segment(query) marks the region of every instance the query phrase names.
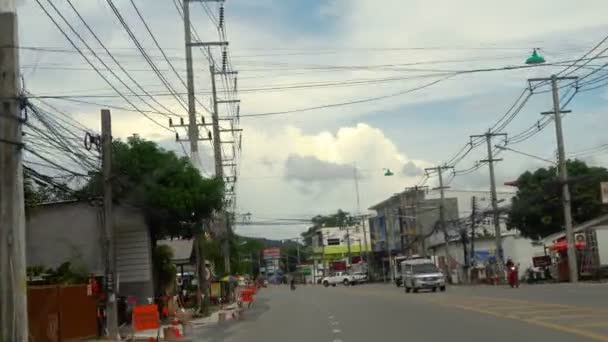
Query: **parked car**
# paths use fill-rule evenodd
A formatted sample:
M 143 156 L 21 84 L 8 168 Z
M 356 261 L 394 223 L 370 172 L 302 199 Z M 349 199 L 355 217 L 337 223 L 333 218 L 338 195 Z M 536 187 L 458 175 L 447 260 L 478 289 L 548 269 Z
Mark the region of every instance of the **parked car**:
M 439 288 L 442 292 L 446 290 L 445 277 L 443 274 L 430 259 L 416 259 L 412 260 L 406 260 L 401 263 L 403 284 L 405 288 L 405 292 L 408 293 L 412 291 L 415 293 L 422 289 L 429 289 L 436 293 Z
M 363 273 L 356 273 L 351 275 L 345 272 L 336 272 L 335 274 L 322 278 L 321 283 L 326 287 L 330 286 L 335 286 L 341 283 L 347 286 L 349 285 L 353 285 L 367 281 L 367 275 Z

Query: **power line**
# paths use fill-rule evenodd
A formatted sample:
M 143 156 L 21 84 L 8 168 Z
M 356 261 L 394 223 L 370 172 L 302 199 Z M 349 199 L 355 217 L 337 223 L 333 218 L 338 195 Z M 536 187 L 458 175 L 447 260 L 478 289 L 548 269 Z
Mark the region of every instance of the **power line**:
M 36 0 L 36 1 L 40 7 L 59 30 L 66 39 L 80 54 L 105 82 L 113 88 L 113 90 L 119 94 L 122 94 L 99 70 L 84 54 L 81 49 L 79 49 L 72 39 L 71 39 L 59 24 L 42 4 L 40 0 Z M 139 112 L 151 121 L 157 125 L 165 129 L 170 130 L 170 129 L 159 123 L 155 120 L 146 114 L 142 111 L 126 97 L 125 97 L 123 93 L 123 99 Z M 75 31 L 73 28 L 50 1 L 51 0 L 47 0 L 49 3 L 68 25 L 74 33 Z M 84 44 L 84 42 L 80 36 L 76 32 L 76 34 Z
M 153 97 L 142 87 L 140 83 L 135 80 L 130 74 L 121 64 L 108 49 L 98 36 L 82 16 L 73 4 L 71 0 L 67 0 L 68 3 L 77 16 L 85 26 L 98 43 L 108 55 L 112 60 L 129 79 L 147 96 L 164 110 L 176 116 L 179 115 L 169 109 L 159 102 Z M 136 93 L 122 81 L 120 82 L 129 90 L 134 94 Z M 140 99 L 152 109 L 157 111 L 159 110 L 155 108 L 142 99 Z M 108 71 L 112 72 L 111 69 L 108 68 Z M 121 79 L 114 74 L 116 78 Z

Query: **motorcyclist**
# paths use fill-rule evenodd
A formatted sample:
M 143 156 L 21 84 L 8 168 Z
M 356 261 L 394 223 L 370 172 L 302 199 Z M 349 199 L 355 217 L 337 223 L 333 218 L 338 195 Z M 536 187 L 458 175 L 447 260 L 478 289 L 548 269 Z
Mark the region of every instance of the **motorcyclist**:
M 515 266 L 515 265 L 511 258 L 508 258 L 506 264 L 507 270 L 511 270 L 511 268 Z
M 296 286 L 295 285 L 295 278 L 292 278 L 290 282 L 291 290 L 295 290 Z

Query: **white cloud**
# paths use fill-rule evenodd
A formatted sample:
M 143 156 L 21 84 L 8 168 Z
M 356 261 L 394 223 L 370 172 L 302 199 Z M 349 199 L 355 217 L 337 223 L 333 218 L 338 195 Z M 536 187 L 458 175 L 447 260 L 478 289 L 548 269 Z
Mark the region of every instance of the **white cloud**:
M 332 24 L 325 30 L 308 30 L 286 21 L 278 6 L 291 6 L 291 2 L 236 0 L 225 5 L 232 60 L 239 72 L 243 114 L 279 111 L 361 99 L 393 93 L 421 85 L 434 79 L 405 79 L 383 82 L 367 82 L 374 79 L 401 78 L 430 74 L 439 69 L 459 70 L 493 66 L 520 65 L 533 47 L 541 47 L 549 61 L 565 60 L 581 55 L 605 35 L 605 16 L 608 11 L 608 1 L 590 0 L 583 6 L 570 0 L 550 0 L 495 2 L 476 0 L 401 1 L 345 0 L 325 0 L 317 11 Z M 449 157 L 472 134 L 481 133 L 470 129 L 486 128 L 513 100 L 514 88 L 523 88 L 526 77 L 547 75 L 558 68 L 546 67 L 529 70 L 460 76 L 424 90 L 375 102 L 281 116 L 244 120 L 243 156 L 238 196 L 241 209 L 257 214 L 314 214 L 342 208 L 353 211 L 355 205 L 353 180 L 336 180 L 329 186 L 286 181 L 287 160 L 313 160 L 320 165 L 348 166 L 356 162 L 362 176 L 360 183 L 362 209 L 418 181 L 420 170 L 441 161 L 433 156 Z M 58 66 L 89 68 L 78 54 L 21 51 L 27 88 L 34 93 L 54 95 L 69 92 L 113 94 L 108 86 L 94 72 L 79 70 L 54 70 Z M 148 68 L 104 2 L 82 1 L 75 4 L 99 35 L 145 88 L 153 92 L 167 93 L 154 73 L 142 71 Z M 160 42 L 184 78 L 183 26 L 171 2 L 137 1 Z M 19 6 L 21 46 L 70 47 L 33 0 Z M 134 133 L 163 142 L 173 140 L 173 135 L 136 113 L 113 109 L 114 136 L 125 137 Z M 472 113 L 456 116 L 449 122 L 433 122 L 435 111 L 425 117 L 416 110 L 403 109 L 406 104 L 421 104 L 431 108 L 466 96 Z M 131 27 L 163 70 L 169 70 L 127 1 L 115 0 Z M 99 129 L 99 105 L 76 105 L 55 101 L 56 105 L 72 114 L 88 127 Z M 196 49 L 195 62 L 197 95 L 203 104 L 209 103 L 209 79 L 207 62 Z M 217 35 L 200 4 L 193 4 L 193 22 L 204 40 L 217 40 Z M 388 120 L 381 124 L 364 124 L 371 115 L 392 111 L 409 119 L 410 137 Z M 501 178 L 510 178 L 527 165 L 523 158 L 501 165 Z M 486 178 L 483 174 L 454 180 L 459 187 L 482 188 Z M 531 146 L 535 153 L 547 154 L 554 148 L 553 139 L 543 138 L 544 143 Z M 168 96 L 156 96 L 164 105 L 179 114 L 187 112 Z M 587 147 L 584 137 L 570 132 L 567 146 Z M 273 91 L 258 90 L 267 87 L 284 87 L 316 83 L 310 88 Z M 573 123 L 581 127 L 586 122 L 598 131 L 605 120 L 588 119 Z M 97 102 L 129 107 L 122 99 L 100 98 Z M 185 91 L 173 74 L 164 72 L 179 92 Z M 382 167 L 398 171 L 394 177 L 382 177 Z M 537 117 L 521 116 L 522 126 L 528 127 Z M 72 22 L 78 21 L 64 4 L 59 4 Z M 475 117 L 471 125 L 457 125 L 457 121 Z M 75 25 L 88 41 L 93 41 L 81 25 Z M 160 123 L 167 124 L 167 118 L 152 114 Z M 484 158 L 476 154 L 462 164 Z M 424 135 L 413 144 L 411 134 Z M 343 84 L 353 80 L 363 81 L 360 85 Z M 381 48 L 417 48 L 425 49 L 386 50 Z M 335 83 L 328 87 L 319 87 L 318 83 Z M 460 109 L 443 106 L 439 110 L 455 110 Z M 403 65 L 418 62 L 433 62 L 417 65 Z M 362 66 L 341 69 L 335 66 Z M 447 60 L 464 62 L 434 63 Z M 201 148 L 209 151 L 207 142 Z

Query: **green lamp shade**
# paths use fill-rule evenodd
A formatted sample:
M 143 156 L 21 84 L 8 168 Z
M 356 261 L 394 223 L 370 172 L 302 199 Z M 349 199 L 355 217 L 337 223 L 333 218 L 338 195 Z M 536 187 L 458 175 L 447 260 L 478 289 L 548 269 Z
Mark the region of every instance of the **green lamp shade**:
M 540 55 L 538 53 L 536 49 L 534 49 L 532 55 L 526 60 L 526 64 L 540 64 L 545 63 L 545 59 Z
M 390 169 L 386 169 L 384 175 L 385 176 L 393 176 L 394 174 Z

